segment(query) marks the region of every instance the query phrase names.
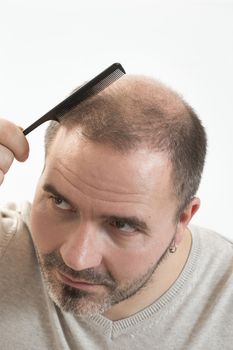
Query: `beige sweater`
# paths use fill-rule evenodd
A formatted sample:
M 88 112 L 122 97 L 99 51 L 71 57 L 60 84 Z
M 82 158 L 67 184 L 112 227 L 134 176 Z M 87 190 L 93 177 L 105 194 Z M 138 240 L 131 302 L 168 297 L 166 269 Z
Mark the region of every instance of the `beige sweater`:
M 49 298 L 41 276 L 27 222 L 30 212 L 30 207 L 26 203 L 18 209 L 13 203 L 9 208 L 2 208 L 0 222 L 0 350 L 31 350 L 38 349 L 42 350 L 79 349 L 95 350 L 102 349 L 121 350 L 125 349 L 190 350 L 233 350 L 233 247 L 232 242 L 213 232 L 195 227 L 190 227 L 193 239 L 192 249 L 185 267 L 179 277 L 169 290 L 160 298 L 143 310 L 128 318 L 113 322 L 100 315 L 76 318 L 58 309 Z

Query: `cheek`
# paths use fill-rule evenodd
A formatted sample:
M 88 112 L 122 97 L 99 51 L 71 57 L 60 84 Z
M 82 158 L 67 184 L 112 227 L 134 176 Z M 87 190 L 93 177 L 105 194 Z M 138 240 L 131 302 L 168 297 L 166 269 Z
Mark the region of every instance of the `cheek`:
M 157 231 L 154 237 L 148 237 L 144 240 L 142 245 L 137 247 L 125 249 L 112 249 L 107 256 L 108 266 L 109 269 L 115 278 L 122 283 L 135 280 L 141 276 L 145 275 L 150 269 L 154 268 L 169 247 L 175 232 L 175 227 L 172 223 L 168 224 L 163 224 L 161 230 Z M 167 234 L 163 233 L 167 232 Z
M 106 260 L 108 268 L 116 280 L 122 283 L 125 283 L 129 281 L 132 281 L 146 274 L 149 269 L 153 268 L 163 253 L 163 248 L 157 245 L 150 243 L 148 247 L 140 248 L 132 250 L 122 249 L 124 250 L 112 250 L 111 253 Z

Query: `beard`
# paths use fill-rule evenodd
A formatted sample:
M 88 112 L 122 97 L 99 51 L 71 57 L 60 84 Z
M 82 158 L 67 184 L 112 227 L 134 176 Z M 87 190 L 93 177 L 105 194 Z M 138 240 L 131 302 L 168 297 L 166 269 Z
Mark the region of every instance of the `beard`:
M 81 271 L 76 271 L 67 266 L 64 262 L 58 251 L 56 251 L 46 254 L 38 254 L 39 263 L 46 286 L 50 297 L 57 306 L 64 311 L 72 313 L 75 316 L 90 316 L 98 313 L 102 314 L 114 305 L 115 305 L 129 298 L 143 290 L 150 282 L 155 271 L 160 264 L 167 256 L 169 251 L 168 252 L 168 247 L 158 261 L 151 266 L 137 278 L 122 283 L 116 280 L 109 271 L 102 273 L 93 268 L 89 268 Z M 57 276 L 58 271 L 75 279 L 98 285 L 97 290 L 92 291 L 79 289 L 71 286 L 61 281 Z

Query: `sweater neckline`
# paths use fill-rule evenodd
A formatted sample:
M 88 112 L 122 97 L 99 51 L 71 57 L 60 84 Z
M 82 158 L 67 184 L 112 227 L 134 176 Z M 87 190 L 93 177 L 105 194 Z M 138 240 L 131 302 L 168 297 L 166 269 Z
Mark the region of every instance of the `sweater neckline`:
M 142 310 L 128 317 L 121 320 L 112 321 L 100 314 L 89 316 L 89 320 L 91 320 L 99 326 L 102 327 L 105 332 L 111 329 L 111 333 L 115 335 L 129 327 L 135 326 L 137 324 L 149 318 L 158 312 L 174 299 L 178 294 L 192 275 L 197 263 L 198 258 L 200 254 L 200 240 L 199 235 L 197 231 L 193 235 L 193 226 L 190 230 L 192 237 L 192 244 L 189 255 L 187 259 L 186 263 L 177 279 L 167 291 L 153 303 Z

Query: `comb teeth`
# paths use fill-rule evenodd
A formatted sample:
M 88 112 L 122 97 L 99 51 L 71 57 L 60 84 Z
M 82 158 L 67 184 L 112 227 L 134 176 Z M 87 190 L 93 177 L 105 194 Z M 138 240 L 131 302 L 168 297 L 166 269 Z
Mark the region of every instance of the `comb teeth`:
M 120 63 L 115 63 L 109 67 L 104 71 L 90 81 L 83 85 L 72 94 L 63 101 L 53 108 L 23 131 L 24 135 L 26 135 L 33 130 L 43 123 L 49 120 L 54 120 L 59 121 L 59 118 L 64 116 L 68 112 L 78 105 L 79 103 L 103 90 L 122 76 L 125 72 Z
M 117 80 L 123 75 L 125 74 L 124 72 L 119 69 L 117 69 L 114 71 L 113 72 L 91 87 L 90 86 L 89 90 L 84 93 L 83 94 L 84 98 L 89 97 L 96 94 L 101 91 L 102 91 Z M 82 89 L 85 84 L 81 86 L 74 92 L 75 93 Z
M 70 105 L 67 102 L 63 109 L 62 108 L 57 112 L 57 116 L 56 117 L 58 121 L 63 116 L 74 108 L 83 101 L 90 97 L 94 96 L 109 86 L 117 80 L 123 75 L 126 74 L 119 69 L 116 69 L 116 70 L 103 79 L 99 82 L 94 85 L 95 86 L 90 87 L 88 91 L 85 91 L 79 99 L 78 104 L 77 101 L 71 101 Z M 79 90 L 78 88 L 75 92 L 76 92 L 80 91 Z M 80 90 L 82 87 L 81 85 Z M 69 96 L 72 97 L 72 96 L 73 95 Z
M 91 97 L 97 94 L 102 91 L 117 80 L 123 75 L 125 74 L 123 71 L 118 68 L 101 80 L 84 91 L 81 92 L 81 91 L 85 85 L 76 90 L 73 94 L 66 99 L 66 101 L 63 107 L 60 103 L 59 109 L 61 110 L 57 110 L 56 118 L 59 122 L 59 119 L 74 108 L 83 101 L 90 97 Z M 77 95 L 77 99 L 73 97 L 75 96 L 73 95 Z
M 103 90 L 110 85 L 115 81 L 119 79 L 124 73 L 119 69 L 117 69 L 108 76 L 94 86 L 93 85 L 92 91 L 93 89 L 93 93 L 97 93 Z

